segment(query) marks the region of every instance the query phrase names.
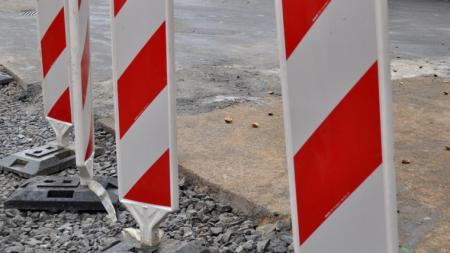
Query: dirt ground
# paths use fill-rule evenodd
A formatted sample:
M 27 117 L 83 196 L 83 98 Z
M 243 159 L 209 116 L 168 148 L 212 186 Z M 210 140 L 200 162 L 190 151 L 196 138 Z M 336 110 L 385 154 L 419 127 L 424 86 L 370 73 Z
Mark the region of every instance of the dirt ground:
M 426 253 L 448 253 L 450 247 L 450 149 L 450 84 L 448 79 L 442 79 L 433 75 L 393 81 L 394 116 L 395 120 L 395 160 L 397 179 L 400 242 L 405 252 Z M 258 105 L 246 104 L 202 114 L 179 117 L 180 163 L 185 165 L 198 175 L 205 178 L 262 206 L 270 211 L 285 214 L 289 211 L 287 180 L 284 158 L 284 150 L 283 131 L 278 131 L 282 125 L 281 97 L 268 96 Z M 233 117 L 234 126 L 225 125 L 222 119 L 227 116 Z M 255 121 L 260 123 L 260 129 L 251 129 L 250 124 Z M 274 117 L 267 117 L 268 112 L 275 113 Z M 229 178 L 237 175 L 237 179 L 230 182 Z M 255 161 L 252 165 L 247 164 L 248 160 Z M 227 153 L 232 155 L 222 156 Z
M 290 212 L 285 159 L 282 108 L 281 96 L 267 96 L 258 103 L 244 103 L 206 113 L 192 114 L 181 114 L 177 115 L 178 141 L 178 155 L 180 164 L 189 175 L 194 175 L 193 180 L 197 180 L 196 184 L 206 186 L 205 190 L 232 204 L 234 208 L 252 216 L 286 217 Z M 446 148 L 450 143 L 450 94 L 450 81 L 432 76 L 420 77 L 393 81 L 394 116 L 395 122 L 395 156 L 400 244 L 404 253 L 447 253 L 450 248 L 450 151 Z M 225 124 L 224 117 L 232 117 L 233 124 Z M 252 122 L 259 122 L 258 130 L 251 127 Z
M 402 245 L 418 253 L 433 252 L 443 252 L 447 253 L 450 248 L 450 151 L 445 149 L 450 143 L 450 94 L 450 85 L 448 80 L 444 80 L 431 76 L 411 79 L 398 80 L 393 83 L 395 119 L 395 143 L 399 218 L 400 241 Z
M 447 253 L 450 249 L 450 149 L 450 121 L 450 81 L 430 76 L 409 79 L 401 79 L 393 82 L 394 115 L 395 119 L 395 160 L 397 179 L 400 243 L 404 250 L 417 253 Z M 181 116 L 179 121 L 184 130 L 179 130 L 180 148 L 180 161 L 198 174 L 265 207 L 270 210 L 284 214 L 289 211 L 288 191 L 286 183 L 287 178 L 284 159 L 283 132 L 277 130 L 282 126 L 281 105 L 281 97 L 268 97 L 259 105 L 236 105 L 228 109 L 197 115 Z M 222 123 L 224 116 L 232 116 L 236 123 L 233 128 Z M 250 124 L 254 121 L 260 122 L 260 129 L 251 129 Z M 239 171 L 238 181 L 228 182 L 235 172 Z M 213 160 L 217 170 L 204 167 Z M 248 167 L 247 160 L 254 160 L 256 164 Z M 276 113 L 274 118 L 267 117 L 268 112 Z M 208 137 L 199 141 L 197 137 L 202 135 Z M 219 156 L 225 153 L 231 153 L 230 157 Z M 211 131 L 222 134 L 210 135 Z M 253 187 L 240 187 L 241 184 Z M 209 176 L 216 173 L 221 176 Z M 210 122 L 206 127 L 204 122 Z

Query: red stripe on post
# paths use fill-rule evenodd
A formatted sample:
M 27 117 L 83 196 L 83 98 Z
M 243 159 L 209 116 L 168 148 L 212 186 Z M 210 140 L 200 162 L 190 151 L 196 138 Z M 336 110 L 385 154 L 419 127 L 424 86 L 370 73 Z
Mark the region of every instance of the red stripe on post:
M 93 127 L 91 123 L 89 138 L 88 144 L 86 150 L 85 157 L 85 161 L 87 161 L 91 156 L 93 152 L 94 138 Z
M 123 6 L 126 2 L 128 0 L 114 0 L 113 6 L 114 10 L 114 16 L 116 16 L 119 12 Z
M 70 94 L 69 89 L 68 87 L 58 99 L 51 109 L 47 115 L 48 117 L 65 122 L 70 123 L 72 122 L 71 114 L 70 101 Z
M 43 73 L 44 79 L 48 72 L 54 63 L 58 58 L 66 47 L 65 29 L 64 10 L 63 7 L 57 15 L 47 30 L 45 34 L 41 40 L 42 62 Z
M 81 63 L 81 67 L 82 95 L 82 108 L 84 109 L 85 105 L 88 86 L 89 82 L 90 58 L 90 33 L 89 22 L 88 20 L 87 26 L 85 39 L 84 46 Z
M 129 129 L 145 110 L 166 86 L 167 82 L 166 49 L 166 42 L 165 21 L 136 56 L 122 75 L 118 80 L 118 93 L 119 121 L 120 139 L 124 136 Z
M 125 196 L 125 199 L 144 203 L 148 203 L 161 206 L 169 207 L 171 206 L 170 185 L 170 161 L 169 148 L 145 173 L 128 192 Z
M 335 108 L 294 157 L 298 217 L 300 234 L 300 244 L 304 243 L 323 222 L 345 201 L 368 176 L 379 167 L 382 162 L 380 111 L 378 83 L 378 68 L 376 62 Z
M 309 30 L 329 3 L 332 0 L 283 0 L 282 5 L 283 5 L 283 9 L 284 29 L 285 37 L 286 57 L 289 58 L 292 53 Z

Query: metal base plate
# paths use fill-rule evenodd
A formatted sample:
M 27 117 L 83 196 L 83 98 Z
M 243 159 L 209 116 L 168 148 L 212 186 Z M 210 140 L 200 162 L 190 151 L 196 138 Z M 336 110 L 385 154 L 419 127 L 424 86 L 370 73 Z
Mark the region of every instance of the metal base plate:
M 43 176 L 39 176 L 26 181 L 8 198 L 4 204 L 5 208 L 22 210 L 69 211 L 105 211 L 100 199 L 86 186 L 81 186 L 78 177 L 65 177 Z M 116 178 L 100 177 L 93 178 L 104 187 L 108 193 L 114 206 L 116 207 L 120 204 L 117 191 L 118 187 Z
M 70 167 L 75 167 L 75 152 L 70 149 L 59 147 L 53 144 L 49 144 L 20 152 L 9 156 L 0 160 L 0 169 L 6 171 L 14 173 L 26 178 L 28 178 L 40 175 L 47 175 L 56 173 Z

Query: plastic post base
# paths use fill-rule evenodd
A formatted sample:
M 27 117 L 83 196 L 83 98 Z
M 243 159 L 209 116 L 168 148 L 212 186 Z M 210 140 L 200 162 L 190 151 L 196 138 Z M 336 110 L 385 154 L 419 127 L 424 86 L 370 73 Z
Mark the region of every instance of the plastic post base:
M 43 146 L 19 152 L 4 158 L 0 160 L 0 169 L 9 172 L 14 173 L 26 178 L 42 175 L 47 175 L 56 173 L 70 167 L 75 167 L 75 152 L 71 149 L 60 147 L 54 144 L 48 144 Z
M 105 211 L 101 201 L 86 185 L 81 187 L 79 177 L 65 177 L 43 176 L 39 176 L 26 181 L 8 198 L 4 204 L 5 208 L 12 209 L 40 211 L 101 211 Z M 106 190 L 111 199 L 113 206 L 117 207 L 119 204 L 117 178 L 95 177 L 94 179 L 102 185 Z

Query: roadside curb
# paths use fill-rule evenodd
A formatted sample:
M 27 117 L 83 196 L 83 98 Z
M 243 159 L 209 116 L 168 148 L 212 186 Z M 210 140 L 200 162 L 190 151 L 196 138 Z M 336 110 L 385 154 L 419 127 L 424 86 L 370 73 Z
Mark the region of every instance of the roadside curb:
M 257 220 L 261 223 L 266 223 L 288 218 L 289 215 L 281 215 L 275 212 L 269 210 L 263 206 L 253 202 L 242 196 L 222 188 L 221 186 L 211 182 L 207 179 L 198 175 L 192 170 L 181 163 L 179 165 L 180 175 L 180 179 L 183 177 L 187 185 L 195 185 L 197 190 L 200 192 L 206 193 L 212 196 L 222 203 L 229 204 L 233 209 L 233 210 L 239 214 L 244 215 Z M 95 122 L 96 127 L 102 128 L 105 131 L 114 135 L 115 133 L 114 124 L 114 120 L 111 116 L 97 119 Z

